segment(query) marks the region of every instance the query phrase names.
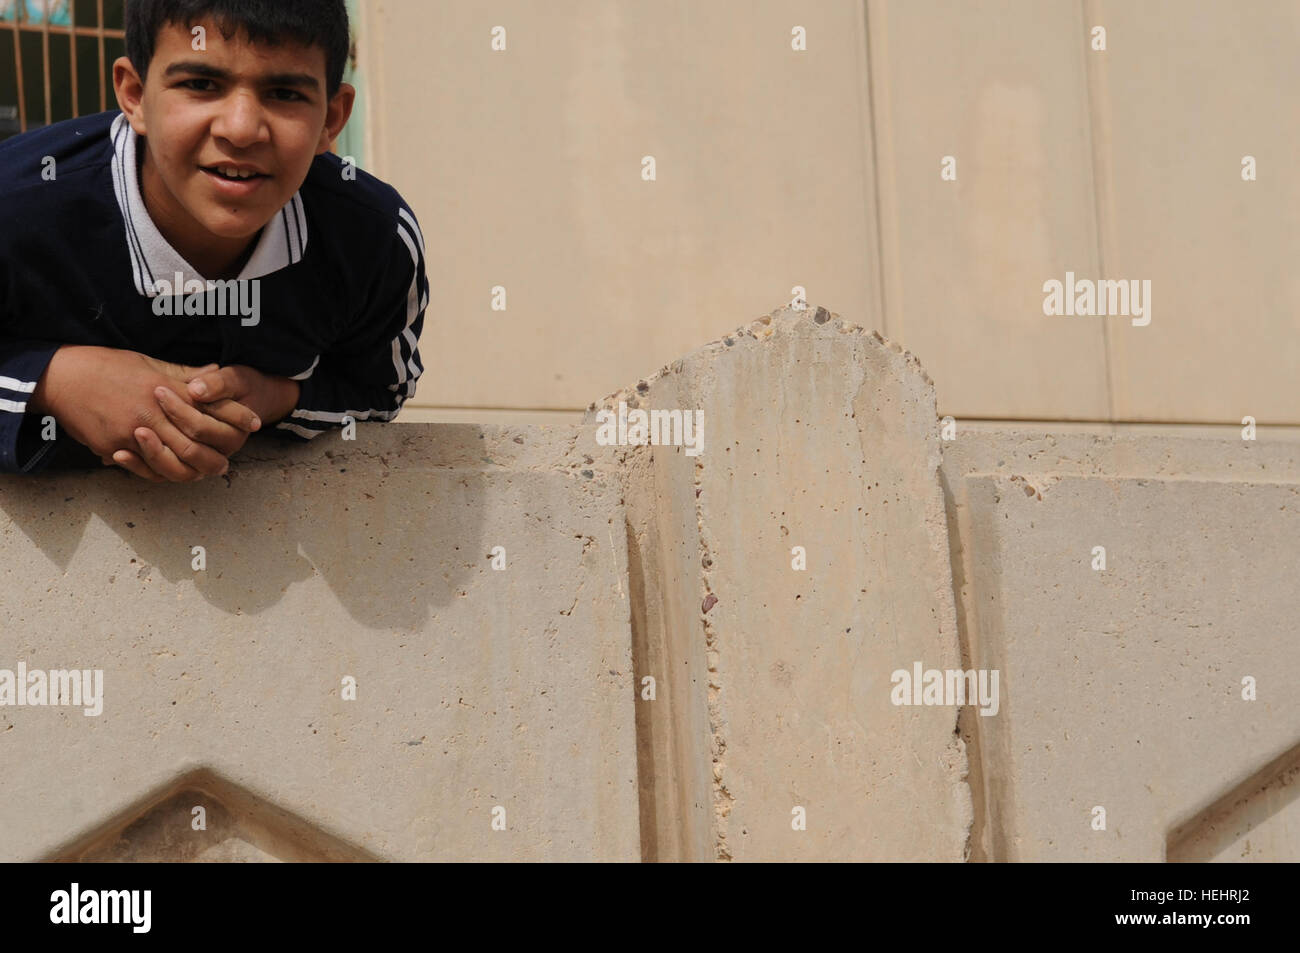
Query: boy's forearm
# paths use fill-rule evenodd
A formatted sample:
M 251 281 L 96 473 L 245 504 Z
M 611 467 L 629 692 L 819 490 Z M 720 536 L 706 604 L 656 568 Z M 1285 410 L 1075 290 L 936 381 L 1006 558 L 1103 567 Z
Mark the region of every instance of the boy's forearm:
M 268 376 L 271 394 L 271 402 L 267 413 L 259 415 L 263 422 L 263 427 L 276 424 L 290 415 L 297 406 L 300 396 L 301 387 L 299 382 L 286 377 Z
M 57 384 L 52 381 L 62 369 L 62 365 L 67 356 L 68 346 L 58 348 L 51 358 L 27 402 L 28 411 L 39 415 L 54 414 L 54 404 L 52 399 L 57 389 Z

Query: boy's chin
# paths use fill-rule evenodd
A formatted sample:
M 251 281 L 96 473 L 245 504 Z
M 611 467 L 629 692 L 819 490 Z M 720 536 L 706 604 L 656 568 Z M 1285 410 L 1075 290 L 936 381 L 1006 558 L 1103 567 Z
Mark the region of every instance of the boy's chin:
M 257 235 L 274 216 L 264 217 L 253 215 L 242 215 L 232 216 L 228 213 L 217 213 L 203 216 L 199 218 L 207 230 L 215 237 L 231 240 L 249 239 Z

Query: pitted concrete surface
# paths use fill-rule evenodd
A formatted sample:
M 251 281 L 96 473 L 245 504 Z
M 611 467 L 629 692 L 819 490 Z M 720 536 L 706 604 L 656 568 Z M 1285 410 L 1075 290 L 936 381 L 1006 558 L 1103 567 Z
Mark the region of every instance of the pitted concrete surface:
M 920 661 L 926 668 L 957 669 L 959 662 L 932 386 L 914 358 L 822 308 L 783 308 L 685 357 L 646 381 L 608 398 L 599 406 L 704 411 L 704 451 L 693 458 L 680 446 L 629 447 L 625 461 L 631 544 L 639 551 L 648 608 L 638 643 L 645 646 L 649 672 L 666 685 L 646 716 L 656 749 L 642 754 L 662 782 L 672 761 L 678 772 L 654 793 L 654 813 L 663 836 L 653 848 L 665 859 L 962 860 L 972 813 L 954 707 L 902 707 L 891 704 L 891 673 Z M 792 569 L 798 546 L 805 551 L 807 569 Z
M 0 702 L 7 672 L 103 671 L 102 714 L 69 705 L 0 703 L 0 858 L 11 860 L 1295 860 L 1300 854 L 1294 792 L 1300 773 L 1300 651 L 1290 632 L 1300 551 L 1300 442 L 957 425 L 956 440 L 941 441 L 932 384 L 911 355 L 823 309 L 779 309 L 591 407 L 581 426 L 416 425 L 359 428 L 355 442 L 332 435 L 305 447 L 251 443 L 227 479 L 154 487 L 117 472 L 0 478 L 0 558 L 5 626 L 0 635 Z M 1000 699 L 986 717 L 969 703 L 897 704 L 895 674 L 923 669 L 999 673 Z M 701 412 L 702 445 L 610 443 L 598 412 L 623 409 Z
M 977 666 L 1002 669 L 1003 701 L 998 717 L 969 719 L 966 737 L 979 752 L 984 780 L 977 782 L 977 838 L 991 860 L 1295 860 L 1300 854 L 1291 783 L 1300 769 L 1300 702 L 1291 689 L 1300 677 L 1300 650 L 1290 624 L 1300 609 L 1293 581 L 1300 562 L 1300 469 L 1294 443 L 1147 436 L 1137 437 L 958 429 L 957 439 L 945 446 L 944 479 L 950 491 L 965 639 Z M 1246 678 L 1254 679 L 1256 700 L 1247 700 Z M 1095 547 L 1104 547 L 1105 569 L 1100 568 Z
M 323 437 L 320 446 L 258 449 L 227 480 L 159 487 L 103 473 L 0 480 L 5 619 L 0 668 L 104 670 L 103 714 L 93 718 L 66 707 L 0 707 L 0 774 L 7 779 L 0 805 L 0 857 L 33 860 L 83 851 L 139 816 L 151 797 L 194 770 L 314 826 L 317 844 L 342 844 L 379 859 L 635 860 L 639 842 L 625 546 L 617 485 L 601 447 L 579 447 L 580 432 L 423 426 L 360 429 L 356 444 Z M 495 546 L 505 547 L 505 570 L 491 568 Z M 205 547 L 206 569 L 192 569 L 195 546 Z M 347 677 L 356 679 L 355 701 L 342 697 Z

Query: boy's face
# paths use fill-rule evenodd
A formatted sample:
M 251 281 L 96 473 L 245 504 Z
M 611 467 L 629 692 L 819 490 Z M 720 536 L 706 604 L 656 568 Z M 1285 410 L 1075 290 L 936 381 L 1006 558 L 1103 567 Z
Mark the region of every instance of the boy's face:
M 292 197 L 305 180 L 314 157 L 327 151 L 350 114 L 354 90 L 345 84 L 331 101 L 326 94 L 326 54 L 322 48 L 289 43 L 272 46 L 250 44 L 242 30 L 227 41 L 214 21 L 195 23 L 205 29 L 204 50 L 194 50 L 195 37 L 188 26 L 170 24 L 161 28 L 144 84 L 126 57 L 116 62 L 114 77 L 119 103 L 138 135 L 148 137 L 143 173 L 145 202 L 164 235 L 197 267 L 201 258 L 220 259 L 223 252 L 238 254 Z

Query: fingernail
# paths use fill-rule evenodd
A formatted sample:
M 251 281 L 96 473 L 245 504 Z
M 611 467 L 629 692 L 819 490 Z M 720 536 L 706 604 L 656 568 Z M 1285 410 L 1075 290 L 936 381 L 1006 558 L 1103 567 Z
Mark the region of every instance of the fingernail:
M 251 421 L 251 425 L 253 429 L 259 429 L 262 424 L 260 418 L 256 416 L 254 416 Z
M 191 391 L 195 396 L 202 397 L 207 394 L 207 389 L 205 384 L 201 382 L 191 382 L 190 387 Z
M 169 389 L 160 385 L 160 386 L 155 389 L 155 396 L 160 400 L 165 400 L 171 393 Z

